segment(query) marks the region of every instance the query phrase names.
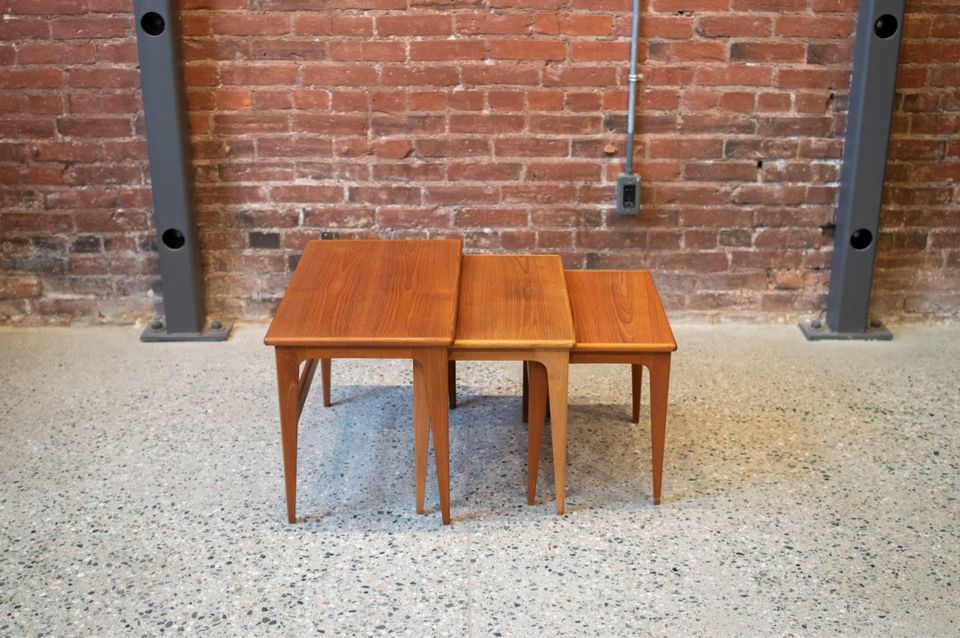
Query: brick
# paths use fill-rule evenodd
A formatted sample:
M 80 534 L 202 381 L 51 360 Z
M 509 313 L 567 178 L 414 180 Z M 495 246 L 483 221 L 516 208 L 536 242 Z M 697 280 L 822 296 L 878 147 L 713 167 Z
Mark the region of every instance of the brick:
M 275 202 L 290 203 L 334 203 L 343 201 L 343 188 L 339 186 L 313 185 L 287 185 L 285 186 L 277 186 L 270 189 L 270 200 Z
M 704 37 L 717 38 L 742 37 L 767 37 L 772 34 L 773 26 L 773 21 L 770 17 L 738 15 L 734 16 L 711 15 L 699 18 L 696 25 L 696 32 Z
M 76 88 L 127 88 L 137 86 L 139 79 L 137 70 L 128 68 L 75 68 L 70 70 L 68 80 L 70 86 Z
M 469 13 L 456 15 L 456 32 L 465 35 L 523 35 L 531 32 L 531 17 L 526 14 L 494 14 L 483 12 L 485 13 Z
M 650 0 L 652 9 L 659 13 L 711 11 L 719 12 L 728 10 L 730 7 L 730 0 Z
M 737 11 L 747 12 L 758 11 L 774 11 L 779 12 L 805 10 L 808 0 L 731 0 L 732 8 Z
M 384 86 L 453 86 L 459 83 L 458 73 L 456 67 L 442 67 L 430 66 L 414 67 L 388 67 L 383 69 L 381 80 Z
M 548 66 L 544 72 L 543 85 L 547 87 L 606 87 L 615 84 L 616 73 L 614 69 L 605 67 L 575 66 L 577 67 Z
M 850 17 L 838 16 L 816 15 L 818 16 L 782 16 L 776 19 L 774 33 L 779 36 L 810 38 L 834 38 L 847 37 L 852 33 L 853 21 Z
M 379 186 L 355 186 L 349 187 L 347 201 L 353 203 L 363 203 L 381 205 L 406 205 L 419 204 L 421 200 L 421 189 L 415 187 L 383 185 Z
M 526 119 L 524 115 L 508 115 L 499 114 L 495 115 L 451 115 L 449 125 L 450 133 L 492 134 L 503 133 L 512 133 L 522 131 L 525 125 Z
M 530 120 L 530 131 L 536 133 L 555 134 L 577 134 L 598 133 L 602 128 L 602 117 L 582 115 L 578 116 L 556 115 L 531 115 Z
M 571 45 L 571 60 L 577 62 L 614 61 L 621 61 L 625 59 L 629 59 L 629 42 L 612 42 L 604 41 L 602 42 L 573 42 Z
M 448 97 L 446 92 L 441 90 L 433 91 L 422 91 L 412 92 L 408 94 L 408 108 L 412 111 L 442 111 L 446 109 L 448 104 Z
M 730 45 L 730 60 L 738 62 L 796 62 L 800 63 L 806 61 L 806 46 L 802 43 L 778 42 L 736 42 Z
M 505 185 L 502 189 L 503 201 L 510 203 L 549 204 L 555 204 L 574 201 L 575 193 L 575 187 L 568 185 L 561 185 L 520 184 L 516 185 Z
M 132 133 L 132 123 L 130 117 L 99 117 L 77 116 L 66 116 L 57 119 L 57 129 L 62 135 L 70 137 L 101 138 L 129 137 Z
M 649 59 L 654 60 L 664 60 L 672 62 L 678 62 L 691 61 L 695 62 L 708 61 L 724 61 L 727 57 L 726 47 L 725 43 L 708 41 L 693 41 L 689 42 L 652 42 L 649 46 Z
M 522 169 L 522 164 L 518 163 L 490 162 L 456 162 L 450 164 L 447 170 L 447 176 L 452 181 L 509 181 L 519 179 Z
M 822 65 L 837 64 L 852 65 L 853 55 L 853 50 L 852 43 L 846 42 L 840 43 L 811 43 L 807 45 L 807 53 L 806 60 L 808 64 L 817 64 Z
M 53 88 L 59 87 L 63 83 L 64 75 L 61 70 L 45 68 L 39 69 L 23 69 L 14 67 L 0 69 L 0 89 L 30 89 Z
M 22 65 L 57 64 L 90 64 L 96 60 L 96 49 L 91 43 L 83 42 L 62 42 L 28 41 L 19 44 L 17 48 L 17 62 Z
M 220 72 L 223 85 L 287 85 L 295 82 L 298 72 L 298 67 L 293 64 L 270 63 L 266 64 L 236 63 L 222 66 Z
M 431 186 L 425 188 L 424 200 L 425 204 L 430 205 L 490 204 L 498 203 L 500 196 L 498 188 L 491 186 L 465 186 L 461 185 L 451 186 Z
M 569 142 L 565 140 L 526 138 L 499 138 L 494 141 L 497 156 L 502 157 L 566 157 L 569 152 Z
M 430 163 L 419 161 L 415 163 L 403 163 L 393 164 L 381 163 L 373 167 L 373 178 L 377 181 L 418 183 L 433 182 L 441 182 L 445 180 L 445 170 L 442 164 L 434 162 Z
M 433 15 L 425 14 L 421 15 L 393 15 L 377 16 L 376 21 L 376 28 L 379 36 L 414 36 L 447 35 L 452 34 L 452 16 L 440 14 Z
M 325 45 L 314 41 L 281 39 L 269 37 L 253 37 L 249 39 L 251 51 L 251 58 L 259 60 L 274 60 L 287 61 L 291 60 L 318 61 L 328 59 L 327 49 Z
M 703 85 L 714 86 L 764 86 L 772 84 L 772 71 L 769 67 L 738 65 L 731 64 L 723 66 L 703 66 L 696 69 L 695 74 L 695 81 Z M 780 73 L 787 73 L 786 69 Z
M 258 113 L 219 113 L 214 116 L 214 130 L 219 133 L 226 134 L 259 133 L 275 133 L 289 130 L 290 126 L 289 116 Z
M 262 232 L 254 231 L 248 233 L 248 244 L 250 248 L 259 249 L 276 249 L 280 248 L 280 234 L 276 232 Z
M 81 39 L 85 40 L 115 38 L 124 37 L 133 31 L 133 16 L 123 17 L 92 16 L 88 15 L 83 17 L 54 19 L 50 21 L 51 36 L 55 39 L 67 40 L 72 39 Z
M 381 142 L 376 145 L 375 152 L 376 156 L 385 159 L 390 159 L 394 160 L 403 159 L 409 156 L 414 151 L 413 143 L 409 140 L 391 140 Z
M 522 227 L 527 224 L 527 210 L 522 208 L 460 208 L 455 215 L 455 223 L 457 227 L 488 227 L 505 228 Z
M 451 223 L 451 215 L 449 211 L 435 208 L 421 209 L 406 209 L 380 208 L 377 214 L 377 221 L 379 225 L 387 227 L 411 227 L 416 228 L 420 227 L 439 228 L 449 227 Z
M 541 81 L 540 66 L 525 66 L 520 64 L 504 63 L 474 65 L 462 64 L 461 69 L 462 84 L 469 86 L 496 85 L 539 85 Z
M 566 56 L 566 49 L 563 42 L 555 41 L 520 40 L 494 40 L 489 43 L 489 56 L 494 59 L 521 60 L 563 60 Z
M 247 36 L 275 36 L 289 33 L 291 28 L 289 15 L 275 12 L 267 13 L 244 13 L 224 12 L 211 22 L 213 34 L 220 35 Z
M 420 156 L 425 157 L 490 156 L 490 142 L 486 139 L 458 138 L 438 139 L 422 139 L 415 142 L 416 153 Z
M 640 21 L 640 35 L 645 38 L 674 39 L 690 39 L 693 34 L 693 19 L 689 17 L 684 17 L 644 15 Z M 623 37 L 630 37 L 632 29 L 630 18 L 625 15 L 617 22 L 614 34 Z
M 592 92 L 590 93 L 568 93 L 565 98 L 566 107 L 569 111 L 576 112 L 580 112 L 599 111 L 602 106 L 602 96 Z
M 542 91 L 531 91 L 527 92 L 527 101 L 528 109 L 532 111 L 558 111 L 563 109 L 564 101 L 564 94 L 555 90 L 544 90 Z
M 723 154 L 723 141 L 719 139 L 697 139 L 672 138 L 668 139 L 656 139 L 650 140 L 648 153 L 650 158 L 720 158 Z
M 451 109 L 456 110 L 478 111 L 483 109 L 483 93 L 479 91 L 470 91 L 458 89 L 449 94 L 449 104 Z
M 578 181 L 597 181 L 600 177 L 600 166 L 595 162 L 573 162 L 553 163 L 531 162 L 527 165 L 526 180 L 539 181 L 561 181 L 565 182 Z
M 354 86 L 371 86 L 377 84 L 378 80 L 377 70 L 369 66 L 325 65 L 312 65 L 303 67 L 303 84 L 309 86 L 313 85 L 333 87 Z
M 298 35 L 339 36 L 369 36 L 373 34 L 373 20 L 368 16 L 356 16 L 328 14 L 304 14 L 298 15 L 294 18 L 292 28 L 294 33 Z
M 329 47 L 329 55 L 331 60 L 338 61 L 403 61 L 406 57 L 405 44 L 398 42 L 364 41 L 343 41 L 341 42 L 330 42 Z
M 439 115 L 378 115 L 371 118 L 370 131 L 375 136 L 385 136 L 403 134 L 419 135 L 439 133 L 443 132 L 445 123 L 443 116 Z
M 490 0 L 490 6 L 494 8 L 515 9 L 539 9 L 544 10 L 557 9 L 563 4 L 563 0 Z
M 440 60 L 476 60 L 485 58 L 486 44 L 482 41 L 468 41 L 458 40 L 456 41 L 416 41 L 410 43 L 410 60 L 415 61 Z
M 850 72 L 846 70 L 808 69 L 785 69 L 780 70 L 778 86 L 782 88 L 796 89 L 800 88 L 833 89 L 845 89 L 849 86 L 850 78 Z
M 489 91 L 487 94 L 487 100 L 491 109 L 498 111 L 522 111 L 524 107 L 525 94 L 520 91 Z
M 534 32 L 544 34 L 558 35 L 559 34 L 579 36 L 608 36 L 612 34 L 613 24 L 612 16 L 608 15 L 584 14 L 567 14 L 541 13 L 536 16 L 534 24 Z
M 32 298 L 40 296 L 42 287 L 40 279 L 32 275 L 0 275 L 0 300 Z

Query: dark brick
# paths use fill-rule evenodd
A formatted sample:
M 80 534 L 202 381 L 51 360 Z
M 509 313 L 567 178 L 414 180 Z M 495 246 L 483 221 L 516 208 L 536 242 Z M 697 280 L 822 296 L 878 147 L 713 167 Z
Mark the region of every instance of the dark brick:
M 251 248 L 275 249 L 280 247 L 280 237 L 279 233 L 273 232 L 262 232 L 254 231 L 248 233 L 248 243 Z
M 752 231 L 744 229 L 722 229 L 719 233 L 718 241 L 721 246 L 744 247 L 749 247 L 752 242 Z
M 101 252 L 102 246 L 102 242 L 100 236 L 84 235 L 75 239 L 71 245 L 70 252 L 79 253 L 94 253 Z

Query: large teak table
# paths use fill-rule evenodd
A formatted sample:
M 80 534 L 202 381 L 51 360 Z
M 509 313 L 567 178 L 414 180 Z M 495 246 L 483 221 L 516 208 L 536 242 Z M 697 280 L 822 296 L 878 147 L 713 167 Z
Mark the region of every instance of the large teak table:
M 309 241 L 265 337 L 265 344 L 275 347 L 288 520 L 296 522 L 296 486 L 298 422 L 319 360 L 338 358 L 400 358 L 413 360 L 415 388 L 414 398 L 417 493 L 418 511 L 423 511 L 427 442 L 432 424 L 442 522 L 450 523 L 447 388 L 448 350 L 454 339 L 461 263 L 461 244 L 460 240 L 400 241 Z

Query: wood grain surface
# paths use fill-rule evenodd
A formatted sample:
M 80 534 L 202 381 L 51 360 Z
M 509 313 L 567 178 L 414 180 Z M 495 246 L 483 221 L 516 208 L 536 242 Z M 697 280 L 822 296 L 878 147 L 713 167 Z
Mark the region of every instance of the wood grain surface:
M 650 273 L 641 271 L 569 271 L 565 273 L 576 330 L 576 352 L 593 351 L 672 352 L 678 348 Z
M 495 349 L 500 348 L 568 348 L 573 345 L 575 336 L 561 259 L 555 255 L 463 255 L 456 333 L 455 348 Z
M 266 345 L 293 346 L 347 345 L 353 346 L 448 345 L 453 341 L 460 272 L 461 242 L 457 240 L 326 240 L 309 242 L 293 275 L 265 338 Z

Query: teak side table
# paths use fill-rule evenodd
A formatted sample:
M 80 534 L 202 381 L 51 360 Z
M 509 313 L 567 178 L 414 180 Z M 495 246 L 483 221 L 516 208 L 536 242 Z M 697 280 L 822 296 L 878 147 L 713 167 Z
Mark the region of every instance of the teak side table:
M 275 347 L 288 520 L 296 523 L 296 486 L 298 423 L 319 360 L 338 358 L 397 358 L 413 360 L 415 387 L 415 438 L 418 511 L 423 511 L 427 445 L 432 424 L 441 514 L 444 525 L 450 523 L 447 388 L 448 350 L 454 338 L 461 263 L 461 242 L 457 240 L 366 240 L 346 241 L 327 240 L 309 242 L 287 288 L 265 338 L 265 344 Z
M 556 491 L 556 512 L 564 514 L 565 477 L 567 436 L 567 389 L 569 354 L 576 338 L 564 277 L 562 261 L 557 255 L 463 255 L 457 318 L 456 338 L 449 352 L 449 360 L 506 360 L 525 361 L 531 370 L 549 389 Z M 416 450 L 418 468 L 425 468 L 427 452 L 425 444 Z M 417 442 L 425 440 L 426 426 L 422 419 L 418 419 L 415 426 L 420 433 L 416 438 Z
M 632 421 L 638 423 L 642 369 L 645 365 L 650 373 L 650 406 L 654 504 L 660 504 L 671 356 L 677 345 L 652 278 L 647 271 L 567 271 L 565 276 L 576 332 L 576 345 L 570 350 L 570 363 L 630 364 L 632 376 Z M 543 426 L 547 389 L 531 368 L 528 375 L 529 400 L 524 403 L 528 418 L 530 450 L 539 450 Z M 528 503 L 535 500 L 538 451 L 528 462 Z M 554 404 L 551 396 L 550 407 L 552 412 Z

